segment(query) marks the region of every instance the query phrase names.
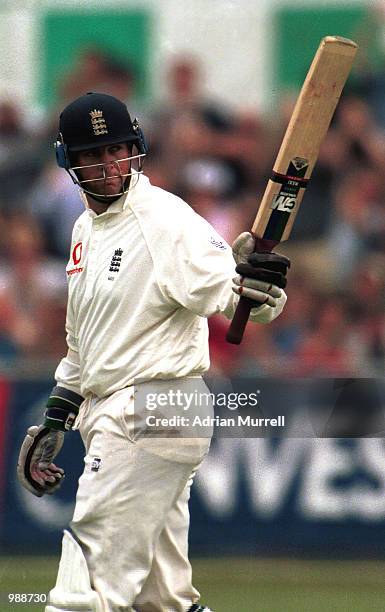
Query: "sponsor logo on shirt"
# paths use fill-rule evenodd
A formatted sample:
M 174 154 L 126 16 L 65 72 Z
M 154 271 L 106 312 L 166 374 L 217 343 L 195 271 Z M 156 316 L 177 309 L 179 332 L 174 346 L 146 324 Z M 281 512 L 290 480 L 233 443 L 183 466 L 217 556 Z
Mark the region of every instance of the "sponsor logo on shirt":
M 74 265 L 76 266 L 80 263 L 82 255 L 82 242 L 78 242 L 74 247 L 72 251 L 72 257 Z
M 84 268 L 82 267 L 78 267 L 80 268 L 75 268 L 68 270 L 67 271 L 67 275 L 69 276 L 74 274 L 83 272 Z
M 85 269 L 82 267 L 78 267 L 79 262 L 80 263 L 82 256 L 82 242 L 78 242 L 78 243 L 74 245 L 72 252 L 72 255 L 71 255 L 73 263 L 75 267 L 69 270 L 67 270 L 67 275 L 69 276 L 75 274 L 80 273 Z
M 225 250 L 226 248 L 226 246 L 223 241 L 217 239 L 212 236 L 211 235 L 210 242 L 212 244 L 216 247 L 221 250 Z

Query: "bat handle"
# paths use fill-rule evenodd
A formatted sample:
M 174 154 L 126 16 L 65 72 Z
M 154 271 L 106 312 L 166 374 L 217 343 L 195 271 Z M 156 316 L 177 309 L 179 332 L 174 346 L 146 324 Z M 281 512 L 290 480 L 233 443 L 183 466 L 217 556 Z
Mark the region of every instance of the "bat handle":
M 241 343 L 246 326 L 250 313 L 251 309 L 256 305 L 254 301 L 246 297 L 241 296 L 236 309 L 232 320 L 226 335 L 226 339 L 229 343 L 238 345 Z
M 227 342 L 238 345 L 241 343 L 251 309 L 257 305 L 254 301 L 246 297 L 241 296 L 236 309 L 227 333 L 226 338 Z M 254 235 L 255 241 L 255 251 L 261 253 L 271 252 L 278 243 L 278 241 L 276 241 L 260 238 Z

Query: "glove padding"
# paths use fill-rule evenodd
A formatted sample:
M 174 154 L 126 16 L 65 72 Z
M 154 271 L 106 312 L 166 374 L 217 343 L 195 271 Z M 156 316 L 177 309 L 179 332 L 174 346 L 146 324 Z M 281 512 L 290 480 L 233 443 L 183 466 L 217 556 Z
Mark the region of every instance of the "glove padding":
M 286 287 L 287 281 L 286 276 L 287 270 L 290 266 L 290 261 L 287 257 L 274 253 L 261 253 L 253 252 L 248 258 L 247 263 L 239 263 L 236 267 L 236 272 L 242 276 L 253 278 L 260 281 L 277 286 L 283 289 Z
M 242 276 L 237 276 L 233 278 L 233 285 L 232 290 L 237 294 L 250 299 L 256 302 L 255 307 L 266 304 L 274 308 L 278 305 L 277 300 L 282 297 L 282 292 L 280 288 L 274 285 L 250 278 Z
M 41 497 L 45 494 L 52 494 L 60 487 L 65 475 L 63 469 L 55 465 L 53 461 L 60 451 L 64 441 L 64 432 L 48 428 L 43 425 L 38 426 L 32 426 L 28 428 L 27 433 L 20 450 L 17 468 L 18 479 L 25 488 L 36 496 Z
M 287 270 L 290 266 L 290 261 L 287 257 L 274 253 L 260 253 L 254 252 L 255 240 L 250 232 L 244 232 L 233 242 L 233 255 L 237 264 L 236 271 L 239 274 L 233 280 L 233 291 L 237 294 L 251 299 L 255 301 L 257 307 L 265 303 L 273 308 L 277 306 L 277 301 L 282 295 L 281 289 L 285 288 L 286 284 L 286 276 Z

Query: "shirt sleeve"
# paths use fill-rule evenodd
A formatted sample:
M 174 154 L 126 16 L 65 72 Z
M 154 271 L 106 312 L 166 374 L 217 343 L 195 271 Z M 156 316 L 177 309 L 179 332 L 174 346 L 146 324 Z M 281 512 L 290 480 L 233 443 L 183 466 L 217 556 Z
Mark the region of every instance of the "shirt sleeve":
M 79 354 L 69 349 L 66 356 L 60 361 L 55 373 L 55 379 L 58 385 L 63 387 L 80 395 L 81 395 L 80 387 L 79 368 Z
M 67 354 L 60 362 L 55 373 L 55 379 L 58 385 L 76 393 L 81 396 L 80 387 L 80 364 L 79 353 L 75 338 L 71 334 L 67 325 L 67 343 L 68 349 Z
M 57 384 L 69 390 L 81 395 L 80 386 L 80 363 L 77 339 L 75 332 L 75 319 L 73 309 L 70 300 L 68 300 L 66 318 L 66 340 L 68 348 L 66 356 L 62 358 L 55 372 L 55 379 Z
M 221 313 L 231 320 L 240 297 L 232 291 L 232 279 L 235 275 L 235 264 L 231 248 L 226 242 L 207 221 L 192 211 L 188 221 L 177 229 L 173 237 L 172 266 L 169 259 L 167 269 L 164 262 L 160 264 L 161 283 L 167 296 L 187 309 L 203 317 L 209 317 L 217 313 Z M 280 314 L 286 301 L 286 296 L 284 292 L 275 308 L 265 305 L 252 309 L 250 320 L 261 323 L 269 323 Z

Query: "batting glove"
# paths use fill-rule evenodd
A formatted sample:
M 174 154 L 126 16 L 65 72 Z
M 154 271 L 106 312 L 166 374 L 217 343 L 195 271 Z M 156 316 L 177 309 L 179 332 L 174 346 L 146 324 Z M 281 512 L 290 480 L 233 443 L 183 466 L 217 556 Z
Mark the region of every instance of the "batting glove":
M 277 301 L 282 295 L 282 289 L 285 288 L 287 282 L 286 278 L 287 270 L 290 266 L 290 261 L 287 257 L 274 253 L 260 253 L 254 252 L 255 241 L 251 233 L 243 232 L 235 241 L 232 246 L 234 258 L 237 264 L 235 271 L 239 274 L 233 280 L 233 288 L 234 293 L 251 299 L 256 302 L 256 306 L 266 304 L 274 308 L 277 306 Z
M 52 494 L 60 487 L 65 475 L 64 470 L 53 463 L 53 460 L 60 451 L 64 441 L 64 432 L 50 429 L 41 425 L 29 427 L 21 448 L 18 461 L 17 470 L 18 479 L 27 490 L 39 497 L 43 496 L 45 493 Z
M 53 390 L 48 400 L 44 424 L 39 426 L 32 426 L 28 428 L 27 433 L 20 450 L 17 468 L 17 475 L 20 482 L 27 490 L 39 497 L 45 494 L 52 494 L 60 487 L 65 476 L 63 468 L 56 466 L 53 462 L 63 446 L 65 431 L 71 429 L 83 399 L 81 396 L 62 387 L 57 386 Z

